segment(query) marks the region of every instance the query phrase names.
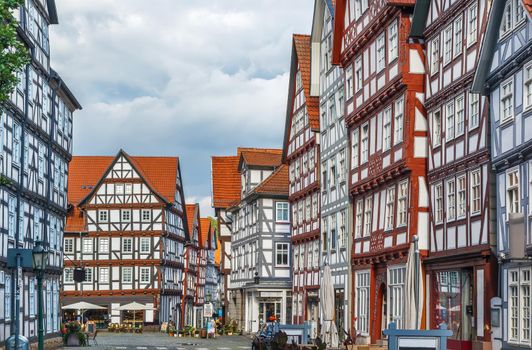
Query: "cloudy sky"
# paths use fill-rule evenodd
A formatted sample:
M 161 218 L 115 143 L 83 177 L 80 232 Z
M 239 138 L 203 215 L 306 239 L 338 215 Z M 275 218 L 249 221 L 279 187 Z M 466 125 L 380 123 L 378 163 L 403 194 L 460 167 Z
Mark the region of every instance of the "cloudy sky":
M 210 156 L 234 154 L 237 146 L 281 147 L 284 122 L 292 33 L 310 33 L 314 0 L 56 0 L 60 24 L 50 29 L 52 65 L 62 76 L 83 106 L 83 110 L 76 112 L 74 128 L 74 153 L 78 155 L 115 155 L 120 148 L 133 155 L 176 155 L 180 156 L 187 200 L 201 202 L 203 215 L 211 214 Z

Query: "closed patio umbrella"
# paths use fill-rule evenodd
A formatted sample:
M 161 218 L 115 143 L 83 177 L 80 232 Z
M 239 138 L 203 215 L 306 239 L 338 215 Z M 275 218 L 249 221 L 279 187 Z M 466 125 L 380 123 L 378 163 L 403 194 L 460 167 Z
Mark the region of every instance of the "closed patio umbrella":
M 408 255 L 406 268 L 405 299 L 405 322 L 404 329 L 420 329 L 421 323 L 421 315 L 423 304 L 423 297 L 422 272 L 417 243 L 418 238 L 415 235 L 411 244 Z
M 321 331 L 321 337 L 328 347 L 337 348 L 339 341 L 337 328 L 334 321 L 335 308 L 334 301 L 334 291 L 330 265 L 325 265 L 323 272 L 322 284 L 320 290 L 320 303 L 322 310 L 322 317 L 323 319 Z

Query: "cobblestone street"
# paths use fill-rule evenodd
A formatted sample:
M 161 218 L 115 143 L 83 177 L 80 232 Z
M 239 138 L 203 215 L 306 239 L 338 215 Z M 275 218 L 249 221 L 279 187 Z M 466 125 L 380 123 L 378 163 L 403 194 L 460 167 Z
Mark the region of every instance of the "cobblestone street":
M 190 338 L 176 338 L 170 337 L 165 334 L 157 333 L 129 334 L 120 334 L 103 332 L 98 334 L 96 341 L 98 345 L 94 345 L 91 339 L 91 343 L 90 349 L 95 350 L 230 350 L 251 349 L 251 341 L 248 337 L 242 336 L 221 336 L 214 339 Z M 63 347 L 64 350 L 79 349 L 71 347 Z

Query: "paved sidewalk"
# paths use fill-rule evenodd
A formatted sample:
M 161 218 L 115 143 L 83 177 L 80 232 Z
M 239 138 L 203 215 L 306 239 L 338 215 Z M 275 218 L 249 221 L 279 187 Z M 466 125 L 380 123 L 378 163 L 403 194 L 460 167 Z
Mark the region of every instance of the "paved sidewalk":
M 242 336 L 220 336 L 214 339 L 191 338 L 191 337 L 180 338 L 170 337 L 163 333 L 150 333 L 136 334 L 99 332 L 96 340 L 99 345 L 92 345 L 86 350 L 184 350 L 238 350 L 251 349 L 251 341 L 248 337 Z M 81 348 L 63 347 L 64 350 L 78 350 Z

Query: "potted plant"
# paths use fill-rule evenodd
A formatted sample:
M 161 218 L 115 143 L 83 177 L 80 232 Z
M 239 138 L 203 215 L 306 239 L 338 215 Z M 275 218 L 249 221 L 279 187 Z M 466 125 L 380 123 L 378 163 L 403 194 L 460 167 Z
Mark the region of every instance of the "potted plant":
M 223 326 L 223 334 L 230 335 L 232 335 L 232 325 L 228 323 Z
M 231 323 L 231 330 L 233 334 L 237 334 L 238 330 L 238 322 L 235 320 L 234 319 Z
M 67 323 L 63 325 L 62 330 L 63 343 L 67 346 L 85 346 L 87 341 L 85 336 L 83 332 L 82 333 L 82 328 L 81 324 L 77 321 L 73 321 Z
M 169 324 L 167 327 L 167 332 L 171 338 L 172 337 L 176 334 L 176 329 L 174 325 L 173 324 Z

